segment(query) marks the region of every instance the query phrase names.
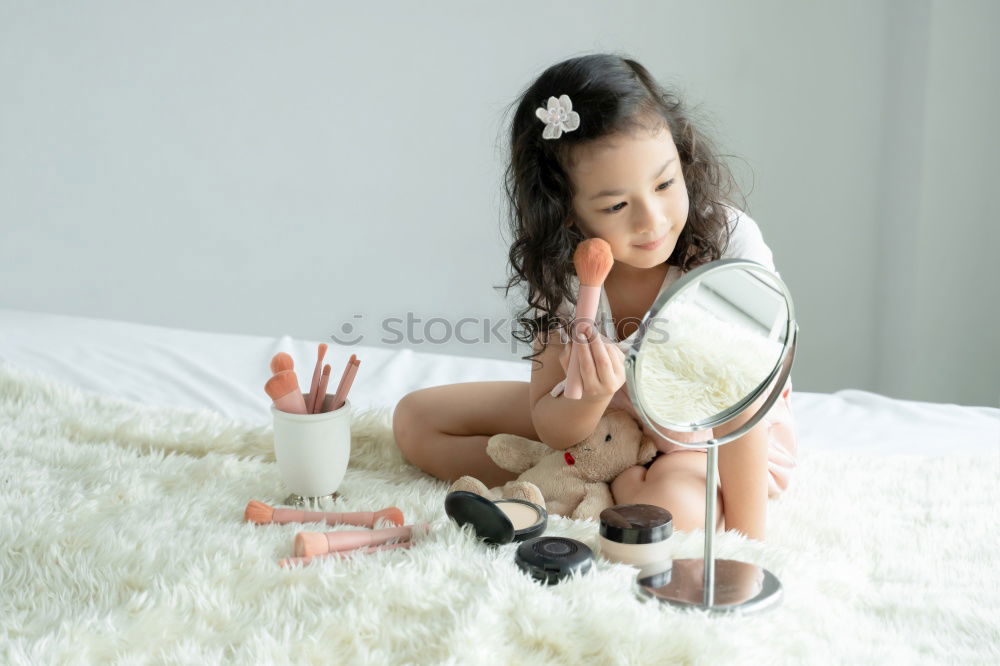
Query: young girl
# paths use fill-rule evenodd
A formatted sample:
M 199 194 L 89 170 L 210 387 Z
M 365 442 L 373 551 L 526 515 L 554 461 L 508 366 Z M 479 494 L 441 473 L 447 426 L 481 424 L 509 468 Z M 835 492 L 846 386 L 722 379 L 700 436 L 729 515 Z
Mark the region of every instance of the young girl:
M 502 381 L 453 384 L 424 389 L 406 395 L 395 408 L 392 428 L 404 458 L 434 476 L 449 482 L 468 474 L 495 488 L 518 476 L 497 466 L 484 451 L 490 435 L 511 432 L 563 450 L 589 436 L 606 409 L 623 408 L 634 414 L 625 383 L 624 358 L 640 322 L 659 294 L 684 272 L 719 258 L 738 257 L 754 260 L 774 271 L 772 256 L 753 220 L 725 202 L 734 181 L 705 135 L 695 127 L 680 99 L 663 89 L 640 63 L 616 55 L 594 54 L 563 61 L 545 70 L 519 99 L 512 121 L 506 182 L 514 239 L 509 255 L 515 273 L 506 289 L 524 281 L 528 286 L 528 307 L 520 313 L 529 330 L 519 339 L 533 344 L 531 382 Z M 760 540 L 765 537 L 767 500 L 787 488 L 797 449 L 791 412 L 789 380 L 770 412 L 743 436 L 719 448 L 716 525 Z M 652 463 L 627 469 L 610 484 L 615 502 L 656 504 L 672 512 L 675 529 L 686 531 L 705 527 L 706 450 L 678 447 L 637 421 L 660 449 Z M 595 327 L 569 328 L 579 284 L 572 259 L 579 241 L 597 236 L 609 242 L 615 262 L 602 291 Z M 567 329 L 587 336 L 575 355 L 583 386 L 583 398 L 575 401 L 558 394 L 570 359 Z M 749 418 L 748 413 L 688 443 L 732 432 Z

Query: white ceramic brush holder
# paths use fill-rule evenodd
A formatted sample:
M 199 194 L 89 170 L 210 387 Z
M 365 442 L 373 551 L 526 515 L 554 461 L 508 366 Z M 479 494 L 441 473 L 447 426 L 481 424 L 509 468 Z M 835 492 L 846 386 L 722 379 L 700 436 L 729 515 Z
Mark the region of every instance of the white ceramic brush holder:
M 331 495 L 336 492 L 344 477 L 348 465 L 351 442 L 351 404 L 349 400 L 337 410 L 312 414 L 294 414 L 281 411 L 270 405 L 273 421 L 275 455 L 281 477 L 290 491 L 306 500 L 317 500 Z M 334 394 L 326 394 L 324 408 L 330 409 Z M 309 405 L 309 394 L 305 394 L 305 401 Z

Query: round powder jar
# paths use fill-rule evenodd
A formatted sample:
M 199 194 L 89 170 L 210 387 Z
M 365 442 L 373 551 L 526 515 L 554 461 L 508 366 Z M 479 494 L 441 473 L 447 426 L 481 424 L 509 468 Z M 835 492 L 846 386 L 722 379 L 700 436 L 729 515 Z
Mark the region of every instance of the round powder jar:
M 669 538 L 672 534 L 672 514 L 662 507 L 646 504 L 623 504 L 610 507 L 601 512 L 598 544 L 601 556 L 611 561 L 624 563 L 641 567 L 671 559 Z

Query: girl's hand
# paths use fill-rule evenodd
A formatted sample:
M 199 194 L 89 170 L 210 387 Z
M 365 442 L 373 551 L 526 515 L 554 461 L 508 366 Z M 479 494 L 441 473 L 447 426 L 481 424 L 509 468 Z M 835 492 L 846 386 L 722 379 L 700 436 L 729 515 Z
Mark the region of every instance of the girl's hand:
M 573 345 L 577 345 L 576 358 L 582 386 L 582 399 L 590 401 L 609 401 L 616 391 L 625 383 L 624 354 L 615 344 L 607 341 L 587 323 L 579 327 L 580 333 L 589 339 L 588 343 L 569 342 L 565 344 L 559 358 L 565 374 L 568 368 Z

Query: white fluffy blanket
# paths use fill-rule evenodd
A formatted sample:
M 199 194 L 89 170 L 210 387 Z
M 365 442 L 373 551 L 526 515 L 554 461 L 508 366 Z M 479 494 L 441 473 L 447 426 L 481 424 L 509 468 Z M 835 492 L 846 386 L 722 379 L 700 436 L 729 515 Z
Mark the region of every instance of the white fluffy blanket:
M 1000 657 L 1000 598 L 994 564 L 1000 543 L 995 517 L 998 459 L 819 456 L 804 443 L 797 477 L 788 491 L 772 503 L 767 543 L 754 542 L 728 532 L 717 539 L 717 555 L 759 563 L 777 574 L 786 588 L 781 606 L 754 617 L 713 617 L 638 600 L 631 591 L 635 568 L 601 561 L 589 575 L 551 587 L 538 586 L 515 568 L 514 544 L 491 550 L 448 521 L 442 508 L 447 486 L 406 465 L 392 444 L 389 408 L 357 415 L 351 463 L 336 507 L 351 511 L 398 505 L 409 522 L 431 520 L 433 532 L 409 550 L 388 551 L 283 570 L 276 561 L 291 554 L 293 535 L 301 529 L 324 529 L 323 524 L 254 526 L 243 521 L 243 509 L 251 497 L 275 504 L 286 495 L 273 460 L 270 428 L 252 428 L 208 412 L 143 406 L 80 392 L 0 365 L 0 643 L 0 663 L 490 663 L 573 664 L 586 663 L 995 663 Z M 595 544 L 596 524 L 556 517 L 547 532 Z M 697 532 L 672 537 L 675 557 L 699 557 L 703 536 Z

